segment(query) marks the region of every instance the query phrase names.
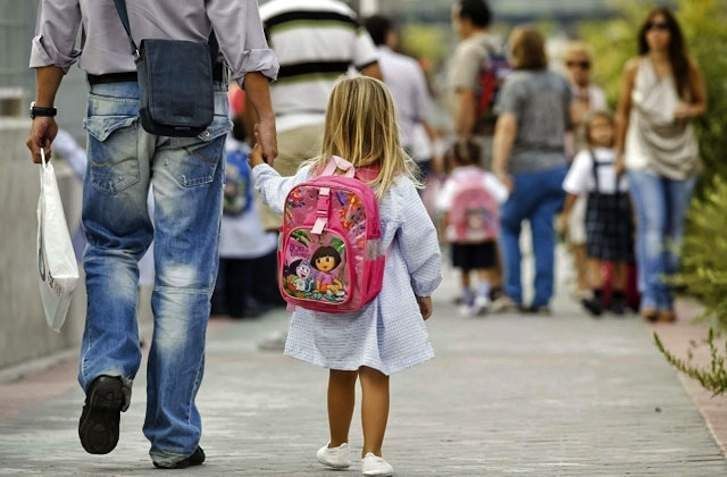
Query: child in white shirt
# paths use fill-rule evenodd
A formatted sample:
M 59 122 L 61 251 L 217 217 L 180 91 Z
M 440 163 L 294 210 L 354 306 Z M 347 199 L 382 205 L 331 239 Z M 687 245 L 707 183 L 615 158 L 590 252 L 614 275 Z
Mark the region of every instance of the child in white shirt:
M 609 309 L 616 315 L 623 315 L 625 311 L 625 289 L 627 277 L 627 266 L 633 259 L 633 222 L 631 205 L 626 177 L 618 174 L 615 165 L 615 152 L 613 148 L 615 137 L 615 128 L 613 116 L 606 112 L 600 111 L 592 114 L 587 118 L 586 133 L 589 149 L 579 152 L 562 186 L 568 194 L 564 212 L 566 216 L 571 212 L 579 194 L 588 193 L 586 219 L 586 242 L 592 297 L 581 300 L 583 305 L 593 316 L 600 316 L 604 310 L 604 301 L 602 268 L 604 263 L 612 262 L 614 266 L 614 291 Z

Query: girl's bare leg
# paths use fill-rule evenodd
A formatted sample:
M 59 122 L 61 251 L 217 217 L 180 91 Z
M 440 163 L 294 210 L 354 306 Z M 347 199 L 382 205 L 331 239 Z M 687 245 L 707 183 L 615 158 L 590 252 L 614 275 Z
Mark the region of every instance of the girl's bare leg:
M 471 288 L 471 284 L 470 273 L 468 270 L 462 270 L 461 273 L 461 285 L 463 290 L 466 290 Z
M 587 269 L 589 277 L 590 288 L 594 290 L 598 289 L 602 289 L 603 285 L 603 273 L 602 264 L 601 260 L 589 258 L 587 261 Z
M 355 385 L 358 373 L 357 371 L 343 371 L 330 369 L 327 398 L 330 438 L 329 447 L 337 447 L 344 443 L 348 442 L 349 431 L 355 404 Z
M 614 265 L 614 271 L 613 286 L 615 291 L 625 292 L 626 288 L 628 275 L 628 267 L 627 263 L 623 262 L 615 262 Z
M 388 419 L 390 398 L 389 391 L 389 377 L 374 369 L 366 367 L 360 367 L 359 372 L 362 390 L 362 424 L 364 439 L 362 457 L 370 452 L 378 456 L 382 456 L 382 447 Z

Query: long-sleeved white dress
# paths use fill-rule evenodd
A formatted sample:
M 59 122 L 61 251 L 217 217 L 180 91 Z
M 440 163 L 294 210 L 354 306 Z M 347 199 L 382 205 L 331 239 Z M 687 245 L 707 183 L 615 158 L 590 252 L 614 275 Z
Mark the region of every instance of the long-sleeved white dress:
M 363 309 L 355 313 L 331 314 L 311 311 L 296 307 L 292 317 L 284 354 L 322 367 L 340 370 L 356 370 L 364 365 L 388 375 L 430 359 L 434 355 L 426 327 L 416 301 L 416 296 L 430 296 L 441 282 L 441 256 L 435 228 L 411 180 L 401 176 L 379 201 L 379 212 L 382 225 L 382 248 L 388 250 L 381 294 Z M 282 177 L 267 164 L 253 168 L 253 178 L 256 188 L 270 207 L 280 213 L 288 193 L 293 187 L 309 178 L 309 167 L 303 167 L 295 176 Z

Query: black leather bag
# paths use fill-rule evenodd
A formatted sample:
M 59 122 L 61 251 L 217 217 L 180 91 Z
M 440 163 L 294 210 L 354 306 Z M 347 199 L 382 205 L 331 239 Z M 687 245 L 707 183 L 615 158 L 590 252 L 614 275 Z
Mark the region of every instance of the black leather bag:
M 132 38 L 130 25 L 125 0 L 114 0 L 116 9 L 129 39 L 137 68 L 137 75 L 140 92 L 140 104 L 139 115 L 143 129 L 150 134 L 175 137 L 194 137 L 206 130 L 214 116 L 213 64 L 218 55 L 219 48 L 213 31 L 207 43 L 177 40 L 159 39 L 142 39 L 138 47 Z

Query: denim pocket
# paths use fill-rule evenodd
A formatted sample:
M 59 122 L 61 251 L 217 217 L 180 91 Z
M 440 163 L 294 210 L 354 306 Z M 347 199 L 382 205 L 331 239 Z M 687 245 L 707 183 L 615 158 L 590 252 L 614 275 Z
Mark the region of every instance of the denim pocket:
M 122 192 L 137 183 L 140 177 L 138 158 L 137 135 L 137 128 L 133 126 L 137 120 L 137 116 L 119 115 L 94 115 L 88 117 L 84 122 L 84 127 L 89 132 L 88 143 L 88 156 L 89 162 L 88 173 L 90 182 L 98 189 L 113 194 Z
M 226 135 L 230 130 L 230 122 L 227 116 L 216 116 L 208 128 L 195 138 L 173 138 L 173 142 L 178 145 L 181 156 L 172 166 L 172 174 L 181 187 L 194 187 L 206 185 L 213 182 L 218 167 L 221 161 Z

